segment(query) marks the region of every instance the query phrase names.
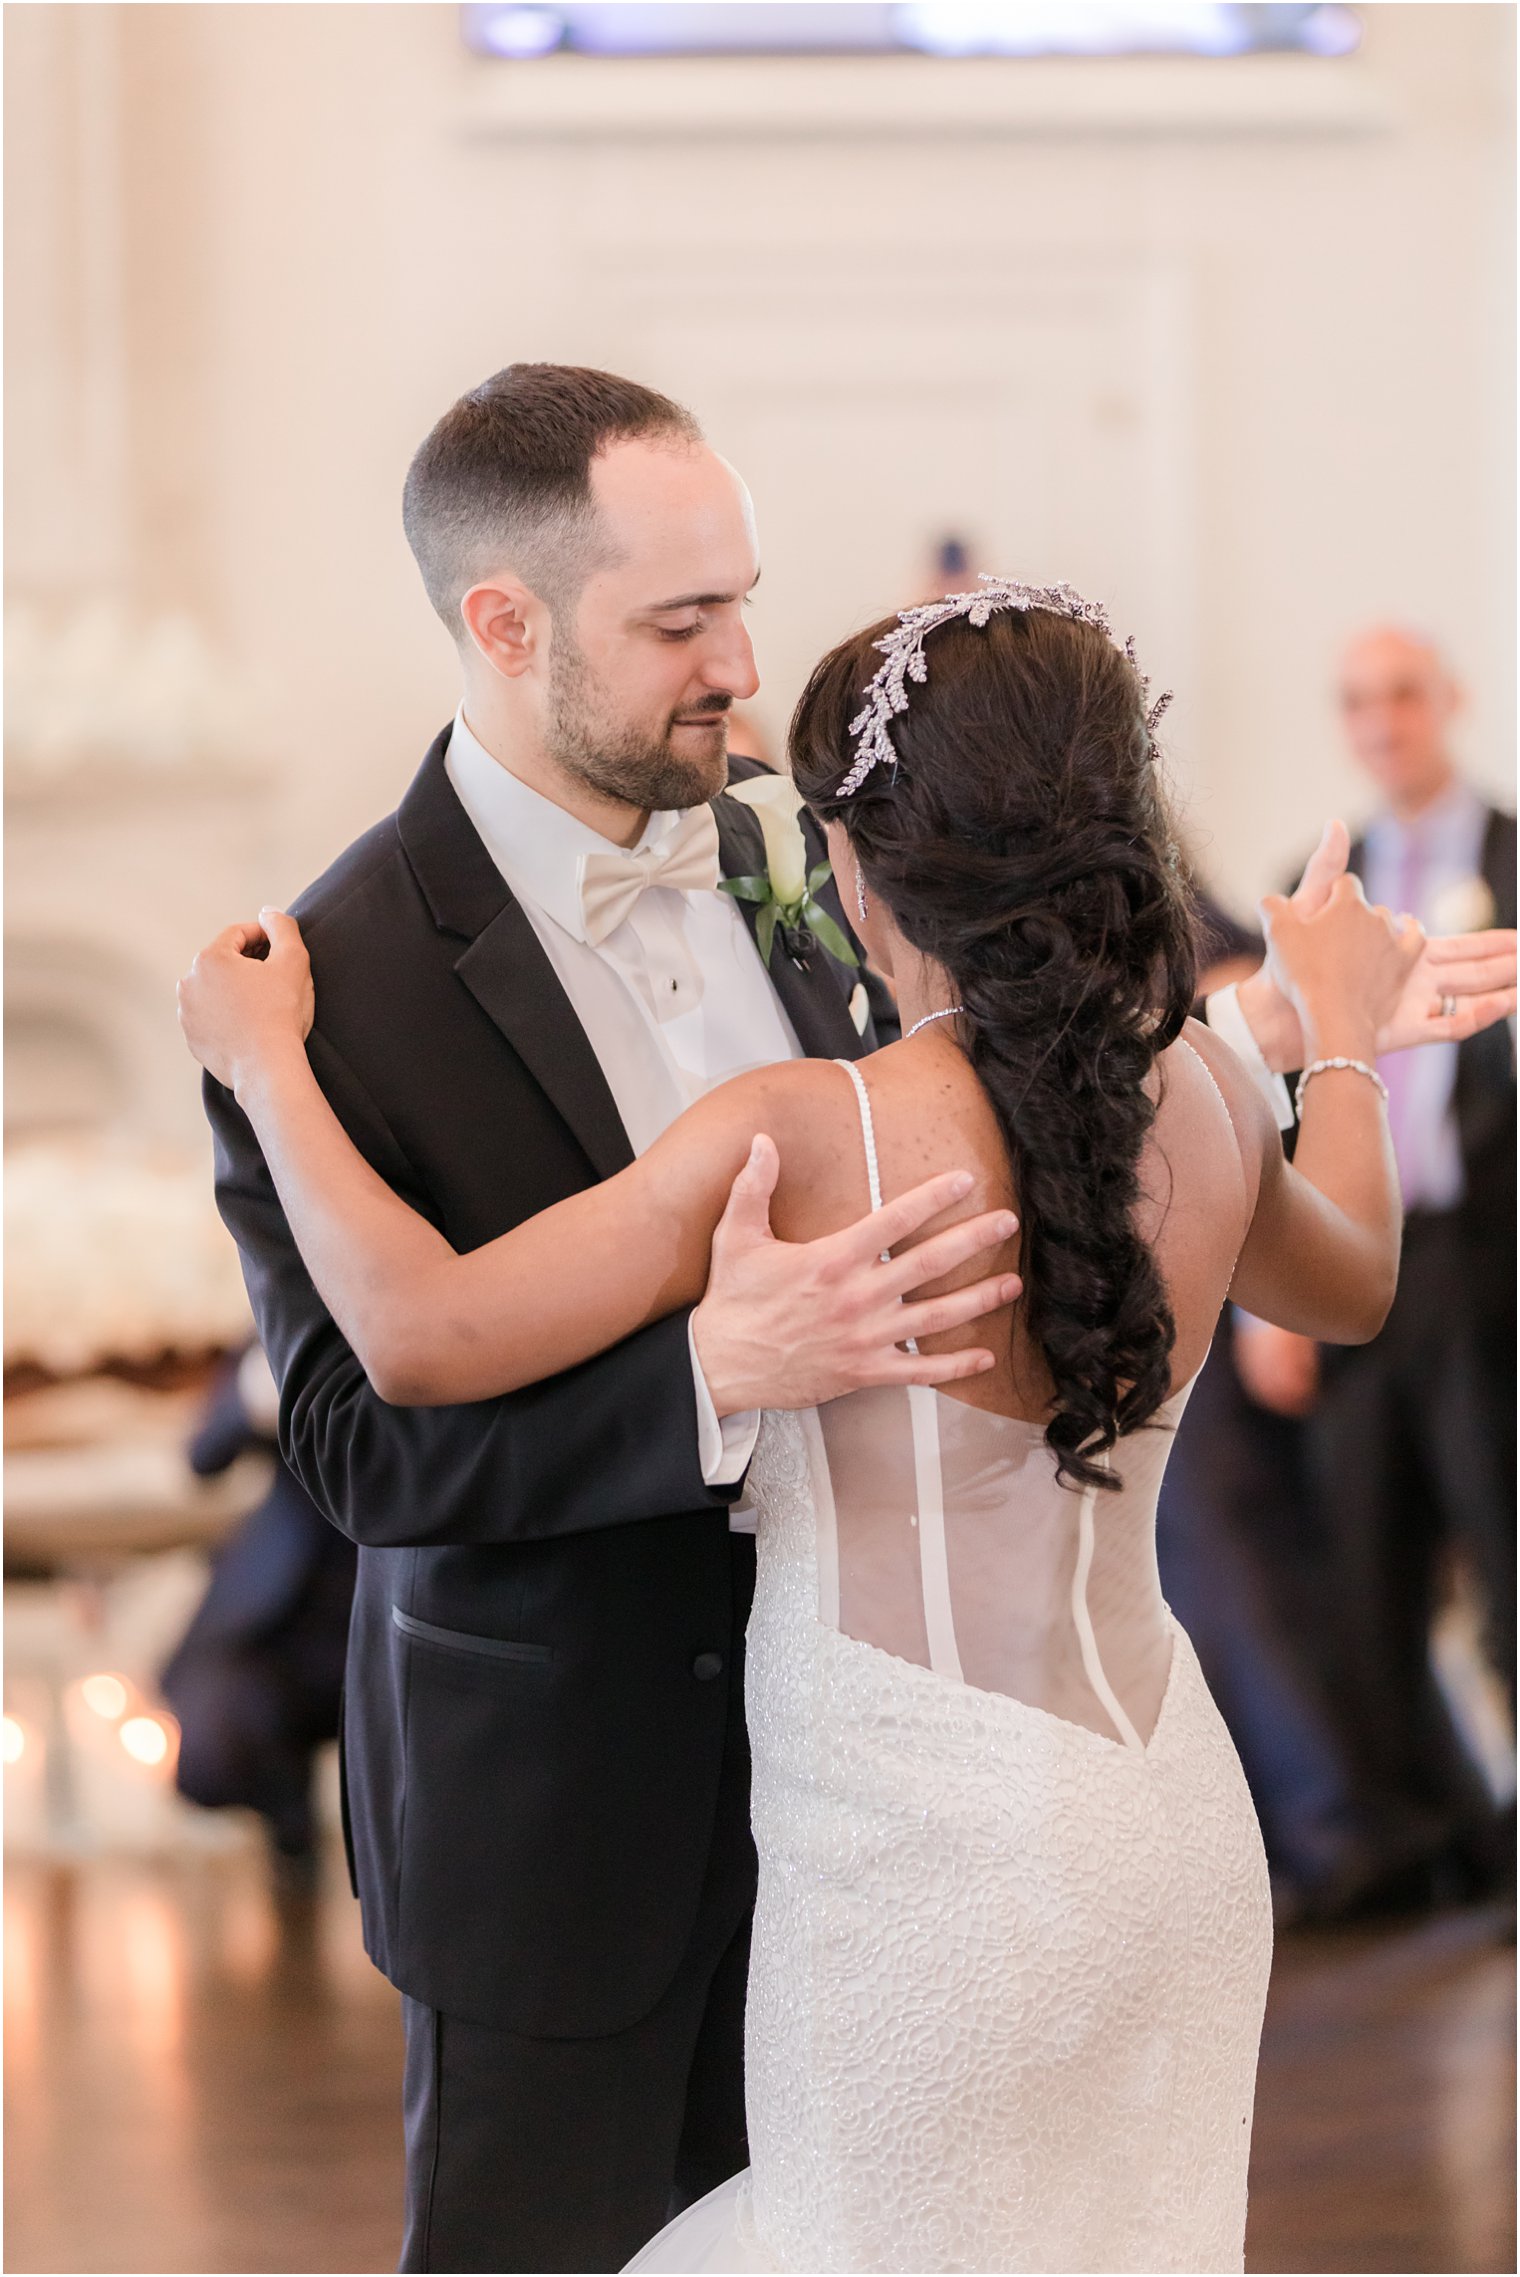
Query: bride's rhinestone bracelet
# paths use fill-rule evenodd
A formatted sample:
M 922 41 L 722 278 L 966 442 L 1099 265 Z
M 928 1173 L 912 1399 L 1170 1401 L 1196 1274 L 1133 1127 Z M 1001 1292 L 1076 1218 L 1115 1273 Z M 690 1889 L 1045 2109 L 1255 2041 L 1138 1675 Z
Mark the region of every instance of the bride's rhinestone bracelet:
M 1373 1083 L 1386 1104 L 1389 1098 L 1388 1087 L 1375 1068 L 1363 1060 L 1341 1056 L 1334 1056 L 1315 1060 L 1300 1073 L 1295 1092 L 1294 1103 L 1295 1116 L 1301 1118 L 1305 1091 L 1308 1084 L 1315 1075 L 1327 1071 L 1343 1069 L 1359 1073 Z

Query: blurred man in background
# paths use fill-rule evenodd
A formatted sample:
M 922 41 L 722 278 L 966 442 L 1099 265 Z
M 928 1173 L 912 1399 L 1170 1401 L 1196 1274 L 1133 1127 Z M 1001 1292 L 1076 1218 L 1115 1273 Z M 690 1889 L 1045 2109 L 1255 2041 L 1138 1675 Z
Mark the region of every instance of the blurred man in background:
M 1244 1387 L 1261 1408 L 1286 1421 L 1304 1416 L 1319 1486 L 1334 1644 L 1325 1668 L 1356 1768 L 1357 1819 L 1370 1889 L 1409 1902 L 1483 1889 L 1500 1872 L 1507 1842 L 1433 1674 L 1429 1646 L 1437 1604 L 1460 1558 L 1484 1608 L 1486 1650 L 1515 1710 L 1515 1387 L 1516 1094 L 1513 1034 L 1503 1023 L 1481 1036 L 1381 1060 L 1407 1218 L 1398 1292 L 1387 1325 L 1368 1346 L 1331 1352 L 1259 1322 L 1238 1323 L 1235 1360 Z M 1414 913 L 1433 935 L 1515 923 L 1516 824 L 1463 780 L 1449 748 L 1461 693 L 1435 645 L 1407 629 L 1381 625 L 1355 637 L 1342 656 L 1338 703 L 1352 754 L 1378 787 L 1382 802 L 1350 856 L 1370 900 Z

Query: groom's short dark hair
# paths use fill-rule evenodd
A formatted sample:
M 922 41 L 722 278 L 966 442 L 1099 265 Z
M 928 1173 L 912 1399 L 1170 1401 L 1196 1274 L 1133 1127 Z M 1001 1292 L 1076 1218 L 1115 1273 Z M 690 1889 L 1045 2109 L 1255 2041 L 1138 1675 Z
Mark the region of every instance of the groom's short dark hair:
M 407 473 L 403 496 L 403 526 L 433 606 L 456 639 L 463 633 L 459 604 L 467 591 L 495 568 L 510 567 L 554 611 L 571 603 L 599 558 L 589 472 L 597 453 L 616 440 L 665 437 L 691 445 L 702 441 L 700 425 L 684 407 L 641 384 L 591 368 L 521 363 L 507 366 L 466 394 L 442 417 L 418 450 Z

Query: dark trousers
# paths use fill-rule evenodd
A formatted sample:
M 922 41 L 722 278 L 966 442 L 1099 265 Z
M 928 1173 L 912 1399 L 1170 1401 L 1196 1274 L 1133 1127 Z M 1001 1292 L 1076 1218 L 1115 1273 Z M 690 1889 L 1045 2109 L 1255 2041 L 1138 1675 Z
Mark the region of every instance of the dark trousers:
M 1337 1639 L 1331 1673 L 1357 1760 L 1359 1791 L 1388 1871 L 1434 1857 L 1455 1843 L 1484 1839 L 1493 1818 L 1487 1794 L 1448 1712 L 1429 1660 L 1431 1627 L 1453 1553 L 1465 1558 L 1484 1603 L 1489 1651 L 1513 1698 L 1515 1627 L 1514 1359 L 1496 1348 L 1480 1300 L 1500 1261 L 1474 1255 L 1456 1214 L 1412 1213 L 1407 1221 L 1397 1296 L 1385 1327 L 1370 1345 L 1326 1354 L 1324 1389 L 1311 1429 L 1331 1556 Z
M 753 1545 L 736 1536 L 734 1626 L 730 1659 L 729 1730 L 709 1860 L 696 1921 L 674 1981 L 649 2015 L 622 2031 L 599 2038 L 541 2039 L 485 2026 L 405 2000 L 406 2227 L 401 2270 L 443 2272 L 615 2272 L 681 2208 L 742 2169 L 748 2161 L 743 2094 L 743 2025 L 754 1880 L 742 1690 L 742 1638 L 753 1588 Z
M 1242 1763 L 1259 1817 L 1275 1892 L 1283 1905 L 1333 1910 L 1376 1873 L 1357 1806 L 1355 1768 L 1321 1674 L 1332 1651 L 1336 1626 L 1303 1423 L 1270 1413 L 1249 1400 L 1233 1367 L 1231 1320 L 1226 1315 L 1177 1432 L 1158 1504 L 1157 1549 L 1164 1595 L 1190 1637 Z

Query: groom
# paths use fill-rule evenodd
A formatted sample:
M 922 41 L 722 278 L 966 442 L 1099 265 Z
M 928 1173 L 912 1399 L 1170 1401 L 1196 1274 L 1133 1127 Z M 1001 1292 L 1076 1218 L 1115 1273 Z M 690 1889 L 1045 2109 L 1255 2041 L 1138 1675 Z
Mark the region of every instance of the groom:
M 741 1678 L 754 1549 L 733 1512 L 763 1406 L 801 1406 L 885 1375 L 893 1348 L 862 1352 L 854 1327 L 866 1265 L 841 1269 L 843 1240 L 791 1247 L 769 1240 L 763 1193 L 736 1194 L 703 1302 L 563 1376 L 495 1401 L 446 1410 L 394 1409 L 377 1398 L 306 1276 L 250 1129 L 230 1095 L 208 1082 L 220 1207 L 239 1244 L 262 1339 L 281 1389 L 281 1446 L 313 1496 L 360 1549 L 345 1704 L 345 1825 L 370 1955 L 404 1995 L 407 2270 L 616 2270 L 686 2200 L 743 2166 L 742 2015 L 754 1873 Z M 715 891 L 720 877 L 764 870 L 755 818 L 724 791 L 726 712 L 757 685 L 743 610 L 759 569 L 748 494 L 682 409 L 641 386 L 595 371 L 520 364 L 498 374 L 450 409 L 419 450 L 405 485 L 405 527 L 429 594 L 458 648 L 464 699 L 393 816 L 377 824 L 296 904 L 317 978 L 311 1064 L 345 1127 L 377 1171 L 465 1251 L 624 1165 L 705 1089 L 740 1069 L 802 1053 L 854 1059 L 874 1046 L 851 973 L 820 950 L 760 960 L 751 905 Z M 1259 994 L 1291 1065 L 1295 1023 L 1268 985 Z
M 754 1543 L 730 1518 L 764 1405 L 799 1405 L 885 1373 L 893 1348 L 856 1350 L 860 1273 L 826 1277 L 836 1255 L 752 1237 L 718 1264 L 705 1302 L 558 1379 L 494 1402 L 441 1411 L 393 1409 L 377 1399 L 306 1277 L 251 1133 L 230 1095 L 208 1084 L 222 1211 L 239 1243 L 264 1344 L 282 1391 L 282 1443 L 307 1488 L 360 1548 L 344 1713 L 346 1827 L 369 1953 L 405 1996 L 408 2270 L 616 2270 L 671 2211 L 743 2166 L 742 2017 L 754 1875 L 741 1675 Z M 744 608 L 759 567 L 748 495 L 683 410 L 646 389 L 598 372 L 517 366 L 455 405 L 421 447 L 406 482 L 404 520 L 428 593 L 459 647 L 464 700 L 404 798 L 298 904 L 320 998 L 311 1061 L 346 1129 L 378 1171 L 465 1251 L 627 1163 L 703 1090 L 738 1070 L 804 1053 L 853 1059 L 875 1043 L 854 973 L 822 952 L 759 959 L 752 905 L 716 891 L 721 876 L 765 871 L 756 816 L 728 798 L 725 713 L 757 685 Z

